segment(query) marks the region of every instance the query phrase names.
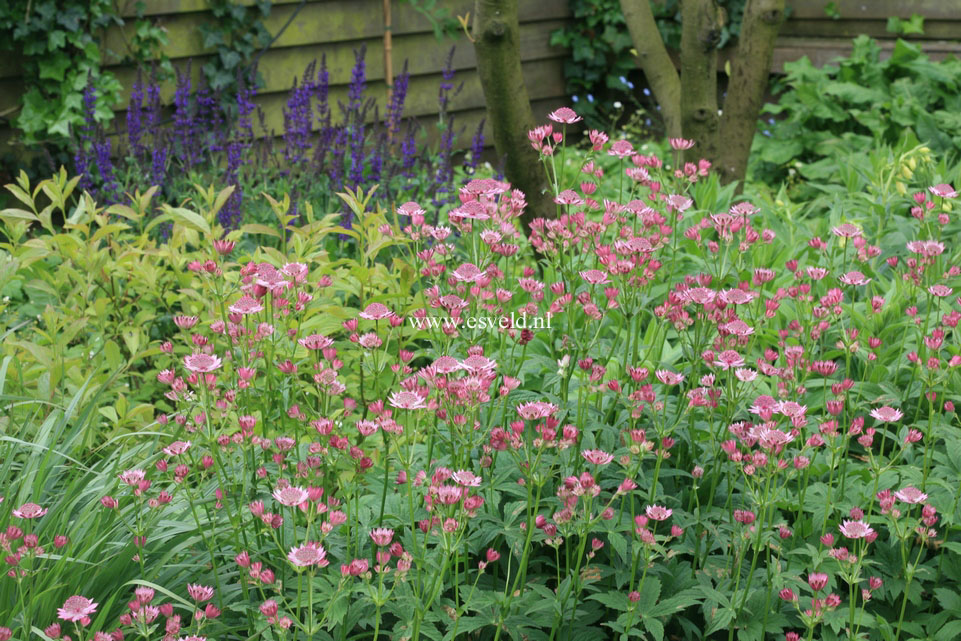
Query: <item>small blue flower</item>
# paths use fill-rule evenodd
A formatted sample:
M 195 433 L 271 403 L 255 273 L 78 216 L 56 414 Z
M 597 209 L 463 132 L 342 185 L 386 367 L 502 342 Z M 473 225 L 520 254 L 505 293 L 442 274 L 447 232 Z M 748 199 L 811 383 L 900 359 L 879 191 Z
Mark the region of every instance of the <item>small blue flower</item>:
M 769 118 L 768 123 L 769 121 L 769 124 L 773 125 L 775 124 L 775 120 L 772 116 L 772 118 Z
M 643 90 L 643 94 L 646 96 L 650 96 L 651 94 L 651 92 L 649 88 L 645 87 Z
M 590 102 L 594 102 L 594 98 L 592 94 L 587 94 L 587 100 Z
M 627 79 L 626 77 L 622 75 L 618 78 L 622 83 L 623 84 L 632 89 L 634 88 L 634 84 L 628 80 Z
M 765 130 L 762 132 L 764 136 L 771 137 L 771 133 L 769 130 Z
M 579 97 L 577 95 L 573 95 L 572 97 L 572 101 L 573 103 L 577 103 L 579 101 Z
M 645 125 L 647 126 L 651 126 L 652 122 L 650 118 L 649 118 L 645 120 Z

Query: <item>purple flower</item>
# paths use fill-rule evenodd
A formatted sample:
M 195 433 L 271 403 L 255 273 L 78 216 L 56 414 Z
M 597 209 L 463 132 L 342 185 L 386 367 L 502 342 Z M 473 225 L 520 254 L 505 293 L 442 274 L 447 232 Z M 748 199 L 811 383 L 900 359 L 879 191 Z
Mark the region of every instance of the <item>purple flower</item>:
M 469 181 L 469 176 L 473 175 L 479 162 L 484 146 L 485 139 L 483 131 L 486 119 L 482 119 L 477 128 L 472 139 L 469 159 L 465 166 L 468 176 L 467 180 Z

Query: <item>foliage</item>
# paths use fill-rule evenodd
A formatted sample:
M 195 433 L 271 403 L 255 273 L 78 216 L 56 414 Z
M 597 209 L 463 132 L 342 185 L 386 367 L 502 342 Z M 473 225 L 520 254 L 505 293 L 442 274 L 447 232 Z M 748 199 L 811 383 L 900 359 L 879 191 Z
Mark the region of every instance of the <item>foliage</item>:
M 571 0 L 570 4 L 574 20 L 552 34 L 550 44 L 564 47 L 569 50 L 569 57 L 565 60 L 564 71 L 567 94 L 573 96 L 580 112 L 591 126 L 606 126 L 611 115 L 620 110 L 614 103 L 628 105 L 629 112 L 641 103 L 633 82 L 641 77 L 636 68 L 634 47 L 623 17 L 619 0 Z M 668 47 L 675 50 L 680 50 L 680 9 L 678 0 L 651 3 L 660 33 Z M 726 11 L 727 20 L 723 25 L 718 48 L 727 46 L 739 33 L 745 0 L 720 0 L 719 5 Z
M 898 39 L 890 56 L 882 62 L 880 45 L 865 35 L 855 39 L 851 56 L 837 59 L 835 64 L 816 69 L 806 57 L 785 65 L 786 75 L 777 87 L 778 103 L 765 105 L 764 111 L 775 116 L 774 122 L 763 125 L 769 134 L 756 136 L 752 152 L 753 176 L 772 185 L 786 178 L 790 169 L 795 169 L 804 177 L 818 181 L 833 173 L 840 161 L 849 155 L 869 151 L 879 145 L 894 146 L 922 143 L 950 162 L 955 161 L 961 148 L 961 94 L 957 91 L 961 81 L 961 61 L 954 58 L 934 63 L 914 44 Z
M 203 48 L 214 53 L 203 65 L 204 76 L 208 87 L 224 96 L 229 109 L 236 109 L 235 97 L 241 89 L 237 82 L 239 78 L 249 78 L 255 63 L 255 55 L 268 46 L 271 36 L 263 21 L 271 13 L 271 0 L 258 0 L 249 6 L 230 0 L 207 0 L 207 4 L 215 20 L 205 21 L 199 27 Z
M 100 72 L 101 49 L 93 35 L 120 20 L 110 0 L 70 0 L 66 2 L 51 0 L 5 0 L 0 6 L 0 49 L 9 54 L 15 51 L 22 56 L 22 66 L 26 89 L 21 110 L 16 122 L 28 144 L 51 137 L 65 137 L 69 135 L 71 126 L 81 120 L 81 93 L 90 75 L 94 78 L 99 90 L 115 102 L 121 89 L 113 74 Z M 107 109 L 99 117 L 110 118 Z
M 267 200 L 287 235 L 279 247 L 242 242 L 257 226 L 222 234 L 216 217 L 232 193 L 208 189 L 194 202 L 164 207 L 165 219 L 153 222 L 136 207 L 104 209 L 85 197 L 67 214 L 71 227 L 61 232 L 50 222 L 71 180 L 15 188 L 25 208 L 4 211 L 5 254 L 20 262 L 45 247 L 43 260 L 55 265 L 57 247 L 95 252 L 115 242 L 139 255 L 145 225 L 171 222 L 171 241 L 194 255 L 165 254 L 180 306 L 166 335 L 150 341 L 157 354 L 154 417 L 141 419 L 141 431 L 90 450 L 77 446 L 102 397 L 79 389 L 49 403 L 18 387 L 14 352 L 0 360 L 0 393 L 8 407 L 0 447 L 0 537 L 10 574 L 0 582 L 0 634 L 25 640 L 31 630 L 86 640 L 113 630 L 132 637 L 333 639 L 584 638 L 775 639 L 952 638 L 961 612 L 958 462 L 958 272 L 949 241 L 959 233 L 957 193 L 919 149 L 893 158 L 917 170 L 905 177 L 879 153 L 869 177 L 882 204 L 860 197 L 803 221 L 783 194 L 744 202 L 701 163 L 681 163 L 679 139 L 660 157 L 594 131 L 588 151 L 571 149 L 557 133 L 578 120 L 569 109 L 533 132 L 561 216 L 535 220 L 529 241 L 517 227 L 525 197 L 497 180 L 473 180 L 461 193 L 463 202 L 434 221 L 431 205 L 381 206 L 372 187 L 337 194 L 354 215 L 351 230 L 308 210 L 295 224 L 289 197 Z M 337 234 L 356 244 L 353 255 L 336 258 L 325 246 Z M 99 341 L 95 326 L 78 341 Z M 118 573 L 95 572 L 91 559 Z M 95 241 L 87 234 L 117 225 Z

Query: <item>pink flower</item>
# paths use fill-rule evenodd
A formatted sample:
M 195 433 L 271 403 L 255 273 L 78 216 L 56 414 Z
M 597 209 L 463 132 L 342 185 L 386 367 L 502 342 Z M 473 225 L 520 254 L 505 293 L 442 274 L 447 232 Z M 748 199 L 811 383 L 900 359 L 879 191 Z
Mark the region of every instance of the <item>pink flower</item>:
M 385 528 L 376 528 L 371 531 L 369 535 L 374 544 L 378 546 L 385 547 L 390 545 L 395 532 L 391 529 Z
M 289 561 L 296 567 L 309 567 L 314 566 L 325 567 L 329 563 L 326 559 L 326 551 L 320 543 L 310 541 L 298 547 L 292 548 L 288 554 Z
M 634 152 L 633 147 L 629 141 L 625 140 L 619 140 L 613 143 L 612 143 L 608 150 L 609 155 L 621 158 L 630 157 Z
M 558 408 L 552 404 L 542 401 L 531 401 L 517 406 L 516 409 L 520 417 L 526 420 L 538 420 L 552 415 Z
M 299 487 L 292 486 L 274 490 L 273 495 L 276 500 L 283 505 L 290 507 L 298 506 L 308 500 L 309 496 L 307 491 Z
M 458 470 L 451 475 L 451 479 L 455 481 L 459 485 L 466 487 L 476 487 L 480 486 L 482 479 L 478 476 L 467 470 Z
M 185 453 L 191 446 L 191 441 L 175 441 L 163 449 L 164 453 L 173 457 Z
M 365 309 L 365 310 L 359 313 L 359 317 L 369 320 L 379 320 L 391 317 L 393 313 L 391 310 L 381 303 L 370 303 Z
M 872 279 L 868 278 L 862 273 L 858 271 L 851 271 L 839 277 L 839 281 L 844 284 L 857 286 L 869 284 Z
M 394 392 L 389 398 L 390 405 L 396 408 L 410 410 L 426 408 L 425 400 L 415 392 L 405 391 Z
M 184 364 L 185 368 L 194 373 L 209 373 L 221 367 L 222 361 L 218 356 L 201 353 L 188 355 L 184 357 Z
M 935 185 L 928 188 L 929 192 L 942 198 L 954 198 L 958 195 L 951 185 L 942 183 L 942 184 Z
M 831 229 L 834 235 L 844 238 L 856 238 L 862 236 L 862 231 L 856 226 L 850 223 L 845 223 Z
M 412 201 L 408 201 L 397 208 L 397 215 L 410 216 L 422 215 L 426 213 L 424 209 L 418 204 Z
M 262 304 L 256 299 L 248 295 L 245 295 L 228 307 L 230 312 L 243 315 L 247 315 L 259 312 L 264 309 Z
M 214 594 L 214 588 L 209 586 L 205 586 L 197 584 L 187 584 L 187 591 L 191 598 L 200 603 L 210 600 Z
M 298 343 L 308 349 L 314 351 L 318 351 L 323 350 L 333 345 L 333 340 L 320 334 L 312 334 L 304 338 L 299 339 Z
M 679 384 L 685 379 L 684 375 L 666 370 L 657 370 L 655 373 L 656 377 L 665 385 L 674 385 Z
M 869 536 L 875 531 L 866 523 L 860 520 L 856 521 L 846 520 L 839 527 L 840 532 L 847 538 L 856 539 L 864 538 Z
M 605 465 L 610 463 L 614 459 L 613 455 L 600 450 L 594 449 L 596 450 L 583 450 L 582 453 L 583 458 L 590 463 L 598 465 Z
M 465 263 L 452 272 L 453 277 L 460 282 L 466 282 L 475 283 L 480 281 L 485 276 L 485 272 L 481 270 L 475 265 L 471 263 Z
M 96 612 L 98 604 L 83 596 L 76 595 L 68 598 L 63 605 L 57 612 L 59 618 L 66 621 L 77 622 L 81 621 Z
M 669 143 L 673 150 L 686 150 L 691 148 L 695 145 L 695 141 L 682 138 L 669 138 Z
M 583 204 L 584 200 L 580 197 L 572 190 L 564 190 L 554 198 L 554 203 L 567 206 L 578 206 Z
M 903 417 L 903 413 L 899 410 L 888 406 L 882 406 L 871 411 L 870 416 L 881 422 L 894 422 L 899 420 Z
M 645 510 L 647 517 L 655 521 L 664 521 L 672 515 L 672 510 L 662 506 L 655 505 L 648 505 Z
M 937 297 L 943 298 L 946 297 L 951 296 L 953 292 L 952 288 L 946 286 L 941 284 L 936 284 L 928 287 L 928 292 Z
M 810 573 L 808 576 L 808 583 L 812 590 L 818 592 L 824 588 L 828 581 L 828 575 L 824 573 Z
M 908 504 L 916 504 L 924 502 L 928 498 L 927 494 L 912 486 L 907 487 L 895 492 L 894 495 L 898 500 Z
M 12 514 L 16 517 L 26 519 L 40 518 L 46 514 L 48 510 L 34 503 L 29 502 L 24 504 L 18 509 L 13 509 Z
M 591 270 L 581 271 L 579 274 L 587 283 L 593 285 L 602 284 L 606 284 L 610 282 L 607 277 L 606 273 L 600 270 L 593 269 Z
M 548 118 L 556 122 L 563 124 L 572 124 L 581 121 L 581 117 L 577 115 L 575 111 L 568 107 L 561 107 L 548 115 Z

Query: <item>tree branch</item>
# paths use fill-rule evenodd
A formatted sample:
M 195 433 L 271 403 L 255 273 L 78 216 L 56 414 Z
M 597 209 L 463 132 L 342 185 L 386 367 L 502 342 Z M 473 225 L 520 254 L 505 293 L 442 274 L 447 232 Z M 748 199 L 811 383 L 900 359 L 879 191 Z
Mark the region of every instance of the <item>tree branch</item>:
M 681 113 L 683 136 L 697 141 L 699 156 L 714 160 L 719 144 L 717 137 L 718 126 L 717 85 L 717 45 L 721 35 L 719 9 L 715 0 L 682 0 L 681 82 L 682 90 Z
M 678 138 L 681 134 L 681 81 L 660 35 L 648 0 L 620 0 L 621 8 L 637 54 L 636 63 L 643 72 L 661 108 L 661 112 L 669 136 Z
M 744 179 L 751 146 L 757 127 L 757 121 L 767 87 L 777 34 L 785 16 L 785 0 L 748 0 L 744 12 L 740 38 L 732 66 L 731 77 L 720 123 L 719 137 L 727 142 L 719 153 L 717 167 L 724 182 Z
M 525 193 L 528 205 L 522 221 L 527 228 L 533 217 L 553 217 L 556 213 L 552 195 L 547 192 L 546 176 L 537 153 L 532 147 L 528 138 L 528 131 L 533 129 L 533 117 L 529 99 L 521 68 L 519 44 L 518 0 L 475 0 L 473 35 L 478 68 L 497 154 L 505 160 L 505 175 L 512 185 Z

